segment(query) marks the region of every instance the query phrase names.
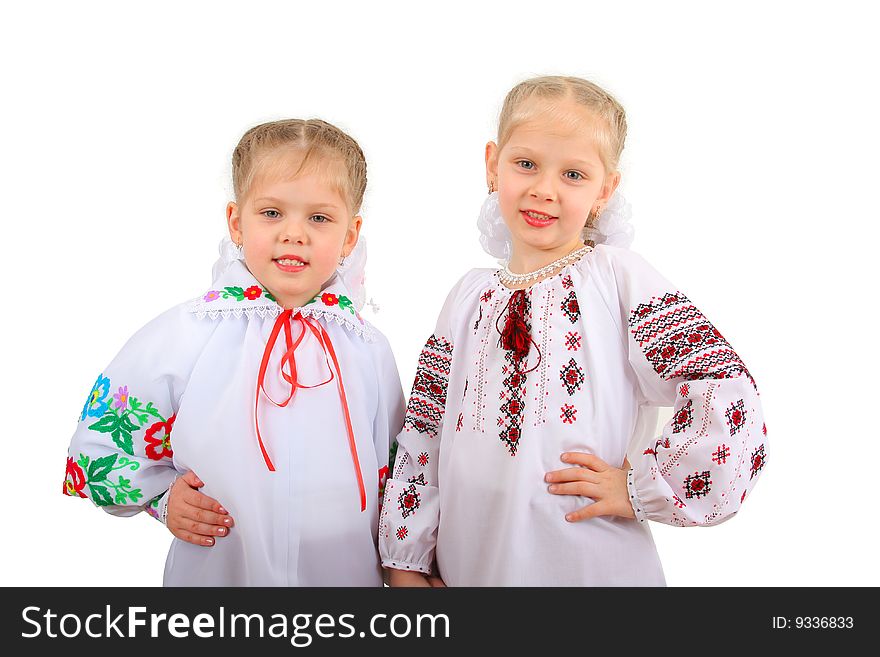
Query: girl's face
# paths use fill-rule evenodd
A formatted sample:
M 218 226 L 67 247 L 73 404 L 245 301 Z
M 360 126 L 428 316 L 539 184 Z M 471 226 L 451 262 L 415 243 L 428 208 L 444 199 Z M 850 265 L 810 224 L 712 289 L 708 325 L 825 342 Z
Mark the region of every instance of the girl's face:
M 541 116 L 515 127 L 503 148 L 499 149 L 493 141 L 486 148 L 487 177 L 496 183 L 501 211 L 512 236 L 512 262 L 522 265 L 541 267 L 540 261 L 556 259 L 581 245 L 581 232 L 591 213 L 599 206 L 604 207 L 619 182 L 619 173 L 607 174 L 591 129 L 595 120 L 589 112 L 575 105 L 560 105 L 559 110 L 574 113 L 571 121 L 562 122 Z
M 340 257 L 349 254 L 356 244 L 361 224 L 361 216 L 352 217 L 345 200 L 323 177 L 315 173 L 303 173 L 292 179 L 268 179 L 257 175 L 241 204 L 230 202 L 227 207 L 227 217 L 231 240 L 243 245 L 244 258 L 248 268 L 257 280 L 270 291 L 284 308 L 300 307 L 312 299 L 335 272 Z

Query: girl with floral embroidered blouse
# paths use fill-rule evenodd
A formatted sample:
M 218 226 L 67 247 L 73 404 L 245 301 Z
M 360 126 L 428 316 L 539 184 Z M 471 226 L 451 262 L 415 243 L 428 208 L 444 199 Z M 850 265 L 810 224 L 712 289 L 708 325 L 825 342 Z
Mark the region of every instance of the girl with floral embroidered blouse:
M 233 154 L 234 201 L 226 206 L 230 240 L 222 246 L 211 289 L 157 317 L 134 335 L 97 380 L 86 401 L 69 450 L 64 493 L 90 499 L 112 515 L 129 516 L 145 510 L 166 523 L 175 535 L 166 563 L 164 585 L 289 586 L 382 585 L 377 546 L 378 513 L 391 440 L 401 428 L 404 399 L 389 342 L 362 317 L 364 253 L 359 212 L 366 184 L 366 163 L 357 142 L 337 128 L 321 120 L 285 120 L 256 126 L 244 134 Z
M 380 519 L 380 553 L 394 585 L 509 585 L 662 586 L 666 582 L 646 519 L 678 526 L 715 525 L 732 517 L 755 484 L 766 461 L 765 426 L 755 381 L 727 340 L 679 289 L 627 248 L 631 238 L 626 205 L 616 190 L 620 177 L 617 166 L 627 130 L 623 107 L 600 87 L 575 77 L 546 77 L 524 81 L 509 92 L 500 115 L 498 141 L 486 145 L 486 171 L 490 194 L 480 218 L 483 247 L 508 263 L 502 270 L 473 269 L 449 293 L 433 333 L 421 354 Z M 675 406 L 672 418 L 656 437 L 657 406 Z

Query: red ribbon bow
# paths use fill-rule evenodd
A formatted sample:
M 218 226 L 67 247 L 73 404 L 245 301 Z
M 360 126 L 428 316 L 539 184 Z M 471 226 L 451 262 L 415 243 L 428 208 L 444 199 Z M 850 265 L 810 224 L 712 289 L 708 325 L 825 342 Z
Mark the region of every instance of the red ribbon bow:
M 265 348 L 259 371 L 255 399 L 255 422 L 258 441 L 261 452 L 269 470 L 274 472 L 275 468 L 262 441 L 259 425 L 259 404 L 261 391 L 274 404 L 279 407 L 285 407 L 292 400 L 298 389 L 308 389 L 325 385 L 334 379 L 334 369 L 348 435 L 350 450 L 360 492 L 361 512 L 366 509 L 366 494 L 357 452 L 356 444 L 340 368 L 336 354 L 329 336 L 322 325 L 309 317 L 304 317 L 299 311 L 294 315 L 292 309 L 286 309 L 278 316 Z M 317 339 L 324 352 L 330 376 L 326 381 L 310 386 L 303 385 L 298 382 L 295 355 L 295 351 L 309 332 Z M 287 350 L 281 359 L 280 368 L 281 377 L 290 385 L 290 393 L 285 401 L 279 403 L 273 400 L 265 390 L 264 383 L 270 357 L 283 327 Z M 296 320 L 303 328 L 295 343 L 292 338 L 291 323 Z M 289 366 L 289 373 L 284 369 L 285 365 Z M 330 359 L 333 363 L 333 370 L 330 366 Z

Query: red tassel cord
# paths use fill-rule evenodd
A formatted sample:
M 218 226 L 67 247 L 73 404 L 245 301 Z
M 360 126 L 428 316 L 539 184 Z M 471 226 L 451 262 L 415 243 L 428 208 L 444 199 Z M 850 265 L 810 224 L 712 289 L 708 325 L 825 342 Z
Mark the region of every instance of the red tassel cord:
M 496 321 L 496 329 L 500 336 L 498 346 L 514 353 L 517 359 L 524 360 L 528 355 L 532 344 L 538 355 L 538 361 L 534 366 L 523 373 L 530 372 L 537 368 L 541 361 L 542 356 L 537 345 L 530 335 L 530 328 L 525 319 L 528 301 L 525 290 L 515 290 Z M 503 329 L 498 329 L 498 324 L 506 311 L 507 314 Z

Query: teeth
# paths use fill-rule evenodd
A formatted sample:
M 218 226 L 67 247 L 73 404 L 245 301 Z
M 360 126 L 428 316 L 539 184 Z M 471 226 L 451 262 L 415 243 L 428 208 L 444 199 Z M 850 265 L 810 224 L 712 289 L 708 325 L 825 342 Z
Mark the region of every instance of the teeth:
M 546 216 L 548 215 L 538 214 L 527 210 L 526 214 L 531 217 L 538 220 L 547 220 L 551 218 L 552 217 Z
M 298 260 L 284 259 L 280 259 L 276 261 L 280 264 L 287 266 L 295 266 L 305 264 L 304 262 Z

